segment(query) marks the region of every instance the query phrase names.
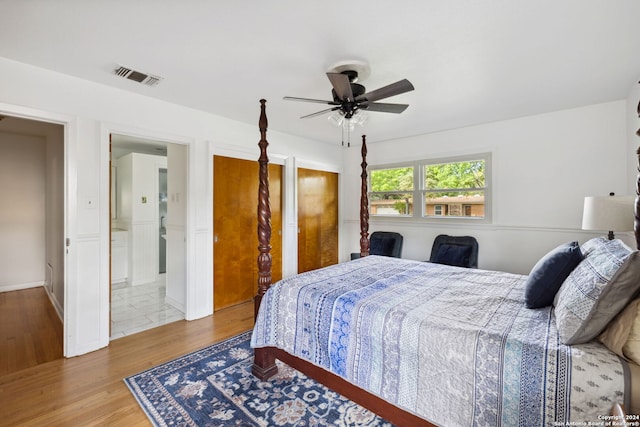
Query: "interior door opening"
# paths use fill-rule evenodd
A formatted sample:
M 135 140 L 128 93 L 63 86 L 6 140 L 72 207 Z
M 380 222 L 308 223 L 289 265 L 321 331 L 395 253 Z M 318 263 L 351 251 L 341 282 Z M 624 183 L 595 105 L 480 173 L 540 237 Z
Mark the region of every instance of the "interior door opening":
M 4 200 L 0 205 L 0 251 L 3 255 L 0 260 L 0 375 L 16 371 L 63 357 L 64 347 L 63 323 L 65 284 L 65 209 L 66 185 L 65 168 L 66 158 L 64 125 L 0 114 L 0 186 Z
M 184 145 L 118 134 L 111 134 L 111 164 L 111 310 L 110 337 L 114 339 L 184 319 L 184 299 L 186 288 L 185 238 L 187 165 L 186 160 L 187 149 Z

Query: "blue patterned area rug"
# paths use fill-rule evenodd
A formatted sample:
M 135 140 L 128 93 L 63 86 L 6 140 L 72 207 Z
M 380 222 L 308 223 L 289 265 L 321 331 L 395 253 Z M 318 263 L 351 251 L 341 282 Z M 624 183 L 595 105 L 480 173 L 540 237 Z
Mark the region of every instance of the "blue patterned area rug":
M 374 414 L 284 364 L 278 362 L 279 373 L 268 381 L 260 381 L 252 375 L 253 352 L 249 345 L 252 332 L 248 332 L 124 379 L 126 383 L 154 425 L 160 426 L 392 426 Z

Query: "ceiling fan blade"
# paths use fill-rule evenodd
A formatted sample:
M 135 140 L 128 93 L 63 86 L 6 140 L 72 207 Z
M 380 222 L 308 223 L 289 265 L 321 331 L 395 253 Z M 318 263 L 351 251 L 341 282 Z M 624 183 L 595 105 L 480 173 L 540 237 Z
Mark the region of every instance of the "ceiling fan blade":
M 365 102 L 360 104 L 360 108 L 369 111 L 385 112 L 390 113 L 394 113 L 398 114 L 404 112 L 408 108 L 409 104 L 403 104 L 381 103 Z
M 341 107 L 334 107 L 327 109 L 323 110 L 307 115 L 300 117 L 301 119 L 304 118 L 309 118 L 321 115 L 326 113 L 332 111 L 339 109 Z
M 316 99 L 305 98 L 293 97 L 286 96 L 282 98 L 284 99 L 282 100 L 300 101 L 305 102 L 320 103 L 330 105 L 339 105 L 333 101 L 322 100 Z
M 406 79 L 404 79 L 397 82 L 372 91 L 359 96 L 356 99 L 356 101 L 367 101 L 372 102 L 381 99 L 393 96 L 410 91 L 414 90 L 414 86 Z
M 334 89 L 336 94 L 340 100 L 354 102 L 354 97 L 352 91 L 350 82 L 348 76 L 344 74 L 340 73 L 326 73 Z

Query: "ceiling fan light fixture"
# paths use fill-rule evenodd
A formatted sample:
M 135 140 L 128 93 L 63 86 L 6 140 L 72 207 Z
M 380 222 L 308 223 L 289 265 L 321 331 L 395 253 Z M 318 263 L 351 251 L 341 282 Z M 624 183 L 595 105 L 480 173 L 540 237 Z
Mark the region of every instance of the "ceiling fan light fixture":
M 368 115 L 366 112 L 361 110 L 357 110 L 354 114 L 350 120 L 354 125 L 358 125 L 362 126 L 366 123 L 368 119 Z
M 327 117 L 328 121 L 334 125 L 338 127 L 343 127 L 347 128 L 352 131 L 357 125 L 362 126 L 367 122 L 368 116 L 366 112 L 359 110 L 354 111 L 351 115 L 351 117 L 347 117 L 343 110 L 335 110 Z
M 342 110 L 335 110 L 327 117 L 328 121 L 334 125 L 338 127 L 342 126 L 345 120 L 344 113 Z

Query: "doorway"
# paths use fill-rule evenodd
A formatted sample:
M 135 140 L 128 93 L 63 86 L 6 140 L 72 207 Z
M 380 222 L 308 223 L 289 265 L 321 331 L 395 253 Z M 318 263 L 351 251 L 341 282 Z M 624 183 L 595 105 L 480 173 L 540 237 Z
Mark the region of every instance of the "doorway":
M 185 251 L 184 247 L 186 200 L 186 147 L 177 144 L 119 134 L 111 134 L 111 193 L 111 327 L 110 338 L 114 339 L 184 319 L 185 269 Z
M 3 255 L 0 261 L 0 374 L 32 366 L 63 357 L 63 323 L 65 283 L 65 197 L 66 179 L 64 174 L 66 159 L 64 125 L 5 115 L 0 115 L 0 186 L 3 196 L 3 202 L 0 206 L 0 251 Z

